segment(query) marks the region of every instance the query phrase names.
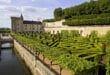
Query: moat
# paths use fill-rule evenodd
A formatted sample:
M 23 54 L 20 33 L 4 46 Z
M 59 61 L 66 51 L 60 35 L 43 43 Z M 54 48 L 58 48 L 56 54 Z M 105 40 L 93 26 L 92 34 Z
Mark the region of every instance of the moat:
M 29 70 L 24 63 L 18 54 L 14 49 L 10 48 L 11 49 L 7 48 L 9 49 L 0 49 L 0 75 L 32 75 Z M 6 44 L 1 45 L 4 47 L 10 46 L 10 44 L 6 43 Z

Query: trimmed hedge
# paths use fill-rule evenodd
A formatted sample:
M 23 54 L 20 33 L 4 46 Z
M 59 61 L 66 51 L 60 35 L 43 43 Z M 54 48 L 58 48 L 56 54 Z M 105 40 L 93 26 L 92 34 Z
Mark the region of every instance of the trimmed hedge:
M 75 19 L 71 20 L 66 20 L 64 23 L 63 21 L 63 25 L 76 26 L 84 25 L 82 26 L 87 25 L 109 25 L 110 23 L 110 17 L 105 17 L 107 18 L 102 18 L 88 19 L 77 19 L 73 20 Z
M 44 22 L 52 22 L 59 21 L 63 18 L 54 18 L 52 19 L 46 19 L 42 21 Z
M 105 13 L 103 14 L 95 14 L 85 15 L 73 16 L 71 16 L 73 17 L 69 19 L 90 19 L 101 18 L 105 18 L 110 17 L 110 13 Z

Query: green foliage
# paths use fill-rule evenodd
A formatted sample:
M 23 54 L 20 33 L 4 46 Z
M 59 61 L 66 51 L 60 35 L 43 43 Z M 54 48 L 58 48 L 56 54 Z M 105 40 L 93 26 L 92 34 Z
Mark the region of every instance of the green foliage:
M 0 28 L 0 33 L 4 33 L 7 32 L 5 33 L 9 32 L 7 33 L 11 32 L 11 29 L 9 28 Z
M 69 31 L 67 30 L 62 30 L 61 32 L 61 36 L 64 37 L 68 37 Z
M 52 22 L 59 21 L 63 18 L 59 17 L 58 18 L 52 19 L 46 19 L 42 21 L 44 22 Z
M 106 57 L 106 61 L 107 63 L 106 66 L 106 75 L 110 75 L 110 45 L 109 47 L 110 43 L 110 31 L 108 31 L 105 35 L 105 39 L 104 37 L 105 41 L 106 42 L 107 42 Z
M 75 15 L 77 16 L 72 16 L 71 20 L 72 19 L 92 19 L 97 18 L 98 15 L 96 14 L 93 14 L 89 15 L 81 15 L 79 16 Z
M 92 24 L 92 26 L 95 25 L 109 25 L 110 23 L 110 17 L 104 17 L 106 18 L 102 18 L 88 19 L 78 19 L 66 20 L 67 21 L 63 22 L 63 25 L 75 26 L 79 26 L 84 25 L 82 26 L 87 25 L 91 26 Z
M 97 14 L 101 13 L 100 12 L 99 6 L 97 2 L 96 1 L 92 1 L 90 2 L 86 2 L 74 7 L 67 8 L 63 10 L 64 12 L 64 17 L 67 19 L 73 17 L 71 16 L 75 16 L 78 15 L 76 16 L 83 15 L 96 14 Z
M 106 70 L 106 75 L 110 75 L 110 47 L 109 45 L 109 50 L 107 50 L 107 56 L 106 54 L 107 59 L 106 57 L 107 61 L 106 68 L 107 72 Z
M 54 11 L 54 17 L 57 18 L 62 17 L 63 13 L 62 8 L 56 8 Z
M 105 36 L 105 38 L 109 45 L 110 43 L 110 31 L 108 31 Z
M 107 62 L 106 66 L 107 72 L 106 70 L 106 75 L 110 75 L 110 54 L 107 54 L 106 58 L 107 56 Z
M 100 44 L 93 43 L 86 39 L 88 38 L 79 36 L 79 31 L 75 30 L 69 31 L 64 30 L 60 33 L 56 34 L 51 34 L 47 33 L 43 34 L 36 34 L 30 33 L 22 34 L 16 33 L 18 34 L 13 33 L 12 36 L 16 38 L 20 43 L 24 45 L 24 44 L 28 46 L 32 49 L 33 49 L 38 53 L 36 54 L 42 53 L 43 56 L 46 57 L 53 62 L 55 62 L 55 63 L 60 65 L 61 67 L 66 68 L 69 70 L 70 70 L 76 73 L 80 73 L 79 75 L 86 75 L 86 72 L 89 75 L 95 75 L 89 71 L 88 71 L 89 69 L 93 70 L 92 68 L 97 66 L 96 62 L 94 61 L 90 62 L 92 61 L 88 61 L 84 58 L 90 58 L 91 56 L 94 57 L 102 53 L 100 48 Z M 94 37 L 98 34 L 95 31 L 91 33 L 93 37 Z M 86 56 L 79 57 L 82 55 L 85 54 Z M 96 73 L 95 71 L 94 73 Z M 82 73 L 83 71 L 83 74 Z
M 98 38 L 98 32 L 94 30 L 94 31 L 91 32 L 89 36 L 90 39 L 94 40 Z
M 80 35 L 79 31 L 77 30 L 71 30 L 70 32 L 70 36 L 75 37 L 79 37 Z
M 68 69 L 69 69 L 74 72 L 79 73 L 84 70 L 92 68 L 94 66 L 96 66 L 95 63 L 91 62 L 89 62 L 74 55 L 70 56 L 65 54 L 66 55 L 61 55 L 57 61 L 56 62 L 60 65 Z M 67 61 L 68 61 L 68 62 L 67 63 Z
M 110 13 L 110 4 L 109 6 L 110 2 L 109 0 L 103 0 L 95 1 L 91 0 L 90 2 L 86 2 L 76 6 L 64 9 L 63 12 L 64 10 L 64 17 L 65 19 L 72 18 L 74 16 L 86 15 L 95 14 L 108 13 Z
M 108 13 L 109 12 L 110 14 L 110 0 L 98 0 L 101 12 L 106 13 Z
M 43 22 L 55 22 L 57 20 L 53 19 L 47 19 L 43 20 Z
M 61 32 L 61 36 L 64 37 L 68 37 L 66 38 L 71 37 L 79 37 L 80 35 L 79 31 L 77 30 L 69 30 L 71 31 L 66 30 L 62 30 Z
M 62 25 L 76 26 L 87 25 L 91 26 L 89 25 L 109 25 L 110 23 L 110 7 L 109 3 L 110 5 L 110 0 L 100 0 L 96 1 L 92 0 L 90 2 L 86 2 L 76 6 L 63 9 L 61 8 L 56 8 L 54 11 L 54 17 L 56 18 L 52 19 L 47 19 L 43 21 L 46 22 L 53 22 L 58 21 L 62 19 L 66 19 L 66 21 L 62 23 L 64 24 Z
M 61 8 L 56 8 L 54 11 L 54 15 L 55 19 L 50 19 L 50 20 L 48 19 L 43 21 L 49 22 L 53 22 L 58 21 L 56 20 L 60 18 L 60 20 L 63 19 L 67 19 L 66 22 L 62 23 L 65 25 L 75 26 L 76 24 L 76 26 L 79 25 L 101 25 L 108 24 L 106 25 L 110 24 L 110 0 L 101 0 L 95 1 L 97 0 L 91 0 L 90 2 L 86 2 L 79 5 L 63 9 Z M 108 14 L 108 15 L 106 14 L 107 12 Z

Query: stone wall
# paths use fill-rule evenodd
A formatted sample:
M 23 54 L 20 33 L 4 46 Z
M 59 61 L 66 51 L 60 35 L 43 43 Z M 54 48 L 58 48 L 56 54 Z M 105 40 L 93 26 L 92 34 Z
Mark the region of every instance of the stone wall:
M 62 22 L 64 22 L 64 20 L 60 21 L 54 22 L 47 22 L 45 23 L 45 27 L 44 28 L 45 32 L 49 32 L 53 34 L 54 33 L 61 32 L 61 30 L 79 30 L 79 32 L 82 31 L 82 36 L 85 36 L 91 33 L 91 31 L 95 30 L 98 31 L 99 34 L 101 35 L 106 34 L 106 32 L 110 30 L 110 25 L 102 25 L 104 26 L 100 25 L 97 25 L 93 26 L 95 25 L 91 26 L 74 26 L 62 25 Z
M 25 48 L 19 44 L 15 39 L 14 42 L 14 46 L 18 53 L 19 53 L 21 57 L 25 62 L 30 69 L 33 75 L 56 75 L 46 67 L 40 60 L 36 59 L 34 55 L 32 54 L 27 50 L 25 49 L 27 48 Z

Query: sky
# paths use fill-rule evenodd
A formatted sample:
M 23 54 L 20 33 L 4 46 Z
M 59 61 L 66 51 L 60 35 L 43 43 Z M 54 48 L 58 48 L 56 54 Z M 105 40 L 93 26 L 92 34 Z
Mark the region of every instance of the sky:
M 64 9 L 65 8 L 73 6 L 80 4 L 84 2 L 91 1 L 89 0 L 0 0 L 0 28 L 3 27 L 7 28 L 5 27 L 11 28 L 11 21 L 10 17 L 13 16 L 14 16 L 18 17 L 22 14 L 25 20 L 34 20 L 34 21 L 46 19 L 51 18 L 53 18 L 53 15 L 54 9 L 60 7 Z

